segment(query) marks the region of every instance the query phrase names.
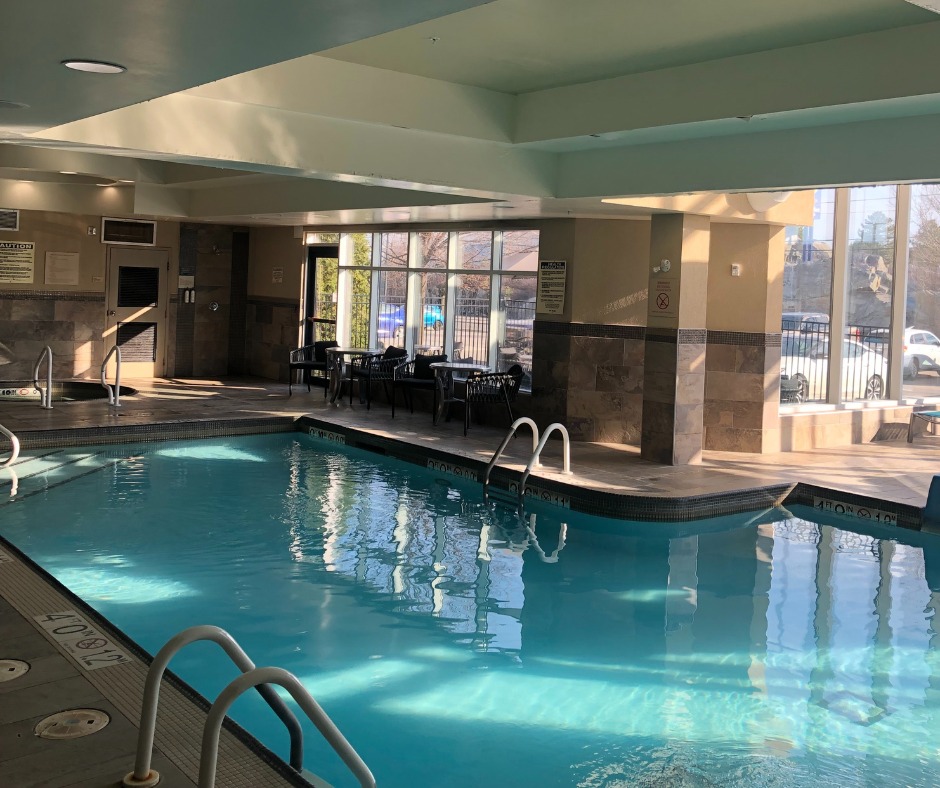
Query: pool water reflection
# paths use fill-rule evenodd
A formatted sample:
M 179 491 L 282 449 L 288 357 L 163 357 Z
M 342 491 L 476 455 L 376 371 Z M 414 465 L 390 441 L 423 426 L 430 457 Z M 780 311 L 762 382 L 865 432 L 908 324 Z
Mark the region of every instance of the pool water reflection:
M 810 520 L 815 513 L 781 511 L 681 524 L 610 522 L 544 506 L 525 518 L 481 502 L 480 487 L 294 434 L 115 448 L 134 460 L 6 507 L 0 532 L 153 653 L 178 629 L 209 622 L 230 630 L 257 664 L 279 665 L 297 674 L 365 759 L 382 786 L 478 785 L 561 786 L 690 785 L 700 786 L 933 785 L 940 738 L 940 672 L 934 623 L 940 589 L 940 539 L 897 530 L 860 533 Z M 211 646 L 194 645 L 170 667 L 210 698 L 235 674 Z M 262 703 L 247 695 L 234 706 L 233 716 L 280 754 L 286 754 L 287 735 Z M 351 780 L 308 730 L 308 767 L 339 787 Z

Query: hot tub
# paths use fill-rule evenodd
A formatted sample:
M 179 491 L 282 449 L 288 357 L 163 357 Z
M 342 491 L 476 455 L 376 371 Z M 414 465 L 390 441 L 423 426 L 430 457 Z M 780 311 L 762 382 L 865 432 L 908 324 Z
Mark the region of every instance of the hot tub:
M 52 381 L 52 402 L 59 402 L 107 399 L 107 390 L 97 381 Z M 0 402 L 20 401 L 25 402 L 38 402 L 40 398 L 39 390 L 35 388 L 33 381 L 0 381 Z M 122 385 L 120 389 L 120 397 L 135 395 L 138 390 Z

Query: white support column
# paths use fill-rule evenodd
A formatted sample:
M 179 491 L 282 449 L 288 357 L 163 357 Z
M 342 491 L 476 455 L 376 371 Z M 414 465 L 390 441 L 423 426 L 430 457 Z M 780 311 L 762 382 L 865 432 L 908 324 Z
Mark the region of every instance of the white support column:
M 368 338 L 366 343 L 367 347 L 377 347 L 377 325 L 379 313 L 379 286 L 380 277 L 378 267 L 381 261 L 382 233 L 374 233 L 372 237 L 371 272 L 369 326 Z
M 348 346 L 350 333 L 352 289 L 352 280 L 350 271 L 342 266 L 349 265 L 352 260 L 353 248 L 353 240 L 351 235 L 343 233 L 340 237 L 339 265 L 337 287 L 336 341 L 342 346 Z
M 901 400 L 903 395 L 903 348 L 906 325 L 906 312 L 909 264 L 911 199 L 911 186 L 906 184 L 897 186 L 895 230 L 895 261 L 892 288 L 892 306 L 890 332 L 890 347 L 886 398 L 894 400 Z
M 454 360 L 454 339 L 455 333 L 457 282 L 456 277 L 458 246 L 458 234 L 450 231 L 448 239 L 447 288 L 446 301 L 444 350 L 449 360 Z
M 501 324 L 505 317 L 500 308 L 500 287 L 501 279 L 497 272 L 496 264 L 502 262 L 502 231 L 493 231 L 492 238 L 491 277 L 490 298 L 489 343 L 488 352 L 488 365 L 496 371 L 499 359 L 498 352 L 499 337 L 501 336 Z
M 839 405 L 842 401 L 843 344 L 842 339 L 845 332 L 848 277 L 848 257 L 849 189 L 835 189 L 833 236 L 833 258 L 832 302 L 830 320 L 829 365 L 829 379 L 827 402 Z
M 420 334 L 424 319 L 424 309 L 421 296 L 420 280 L 421 274 L 416 268 L 419 262 L 418 258 L 419 244 L 417 232 L 408 232 L 408 264 L 406 298 L 406 317 L 407 325 L 404 336 L 404 346 L 410 357 L 414 355 L 415 336 Z

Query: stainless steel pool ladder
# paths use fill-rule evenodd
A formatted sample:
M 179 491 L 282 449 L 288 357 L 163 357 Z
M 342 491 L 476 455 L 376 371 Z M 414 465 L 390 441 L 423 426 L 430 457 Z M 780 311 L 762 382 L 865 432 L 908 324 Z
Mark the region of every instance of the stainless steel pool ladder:
M 487 500 L 490 475 L 499 458 L 520 426 L 527 424 L 531 427 L 533 435 L 533 450 L 518 486 L 518 502 L 519 508 L 523 507 L 525 494 L 525 484 L 533 468 L 540 466 L 539 456 L 552 432 L 560 432 L 563 440 L 563 472 L 570 475 L 570 437 L 564 425 L 557 423 L 550 424 L 543 434 L 539 438 L 539 430 L 535 422 L 527 417 L 521 417 L 514 421 L 505 437 L 488 464 L 484 474 L 483 489 L 484 500 Z
M 539 436 L 539 430 L 535 421 L 527 417 L 520 417 L 513 422 L 503 440 L 489 462 L 485 471 L 483 483 L 483 493 L 484 501 L 488 499 L 489 482 L 491 473 L 503 452 L 508 445 L 510 441 L 515 435 L 519 427 L 525 424 L 531 427 L 532 433 L 532 451 L 535 452 L 538 444 Z
M 53 363 L 53 353 L 51 347 L 47 345 L 41 352 L 35 364 L 33 375 L 33 381 L 34 387 L 40 392 L 40 407 L 47 409 L 52 409 L 51 401 L 52 385 Z M 39 374 L 40 368 L 44 359 L 48 360 L 46 384 L 45 394 L 39 384 Z
M 146 677 L 134 771 L 125 776 L 122 784 L 130 788 L 150 788 L 159 782 L 160 776 L 151 766 L 152 753 L 161 681 L 167 666 L 174 655 L 185 646 L 196 641 L 207 640 L 218 644 L 243 673 L 225 687 L 210 707 L 204 728 L 200 761 L 199 788 L 214 787 L 221 724 L 232 703 L 246 690 L 255 687 L 272 709 L 285 724 L 290 734 L 290 766 L 300 774 L 303 770 L 303 751 L 302 730 L 297 719 L 270 684 L 277 684 L 286 689 L 359 781 L 364 788 L 374 788 L 376 782 L 369 769 L 328 716 L 292 674 L 280 668 L 264 667 L 258 669 L 230 634 L 218 627 L 207 625 L 199 625 L 183 630 L 168 641 L 155 656 Z
M 120 407 L 121 354 L 121 351 L 119 346 L 115 344 L 104 358 L 101 367 L 101 383 L 108 394 L 108 404 L 115 407 Z M 113 388 L 107 383 L 106 378 L 107 366 L 112 356 L 116 356 L 116 365 L 115 384 Z
M 14 433 L 0 424 L 0 434 L 4 435 L 10 440 L 11 446 L 11 455 L 0 467 L 1 468 L 6 468 L 13 464 L 19 456 L 20 446 L 20 442 Z
M 0 467 L 0 469 L 6 469 L 11 478 L 10 498 L 15 497 L 18 490 L 18 476 L 12 465 L 18 459 L 20 448 L 20 443 L 15 434 L 0 424 L 0 433 L 6 436 L 11 441 L 11 455 Z

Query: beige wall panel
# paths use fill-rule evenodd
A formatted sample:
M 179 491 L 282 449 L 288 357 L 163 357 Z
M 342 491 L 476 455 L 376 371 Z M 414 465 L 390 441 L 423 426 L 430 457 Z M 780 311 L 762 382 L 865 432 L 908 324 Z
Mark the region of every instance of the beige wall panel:
M 290 227 L 254 228 L 250 231 L 249 250 L 248 297 L 258 296 L 299 300 L 301 293 L 301 278 L 306 251 L 301 238 L 294 237 L 294 229 Z M 280 283 L 273 281 L 275 268 L 283 269 L 283 277 Z
M 782 296 L 782 279 L 785 231 L 783 227 L 766 225 L 716 223 L 712 225 L 710 260 L 708 275 L 708 305 L 707 328 L 711 330 L 754 332 L 779 332 Z M 731 276 L 731 267 L 734 263 L 740 266 L 740 276 Z
M 643 220 L 602 220 L 580 219 L 576 221 L 574 264 L 569 264 L 568 284 L 572 322 L 625 325 L 645 325 L 647 305 L 648 280 L 646 265 L 649 258 L 650 222 Z M 541 254 L 542 259 L 552 259 Z

